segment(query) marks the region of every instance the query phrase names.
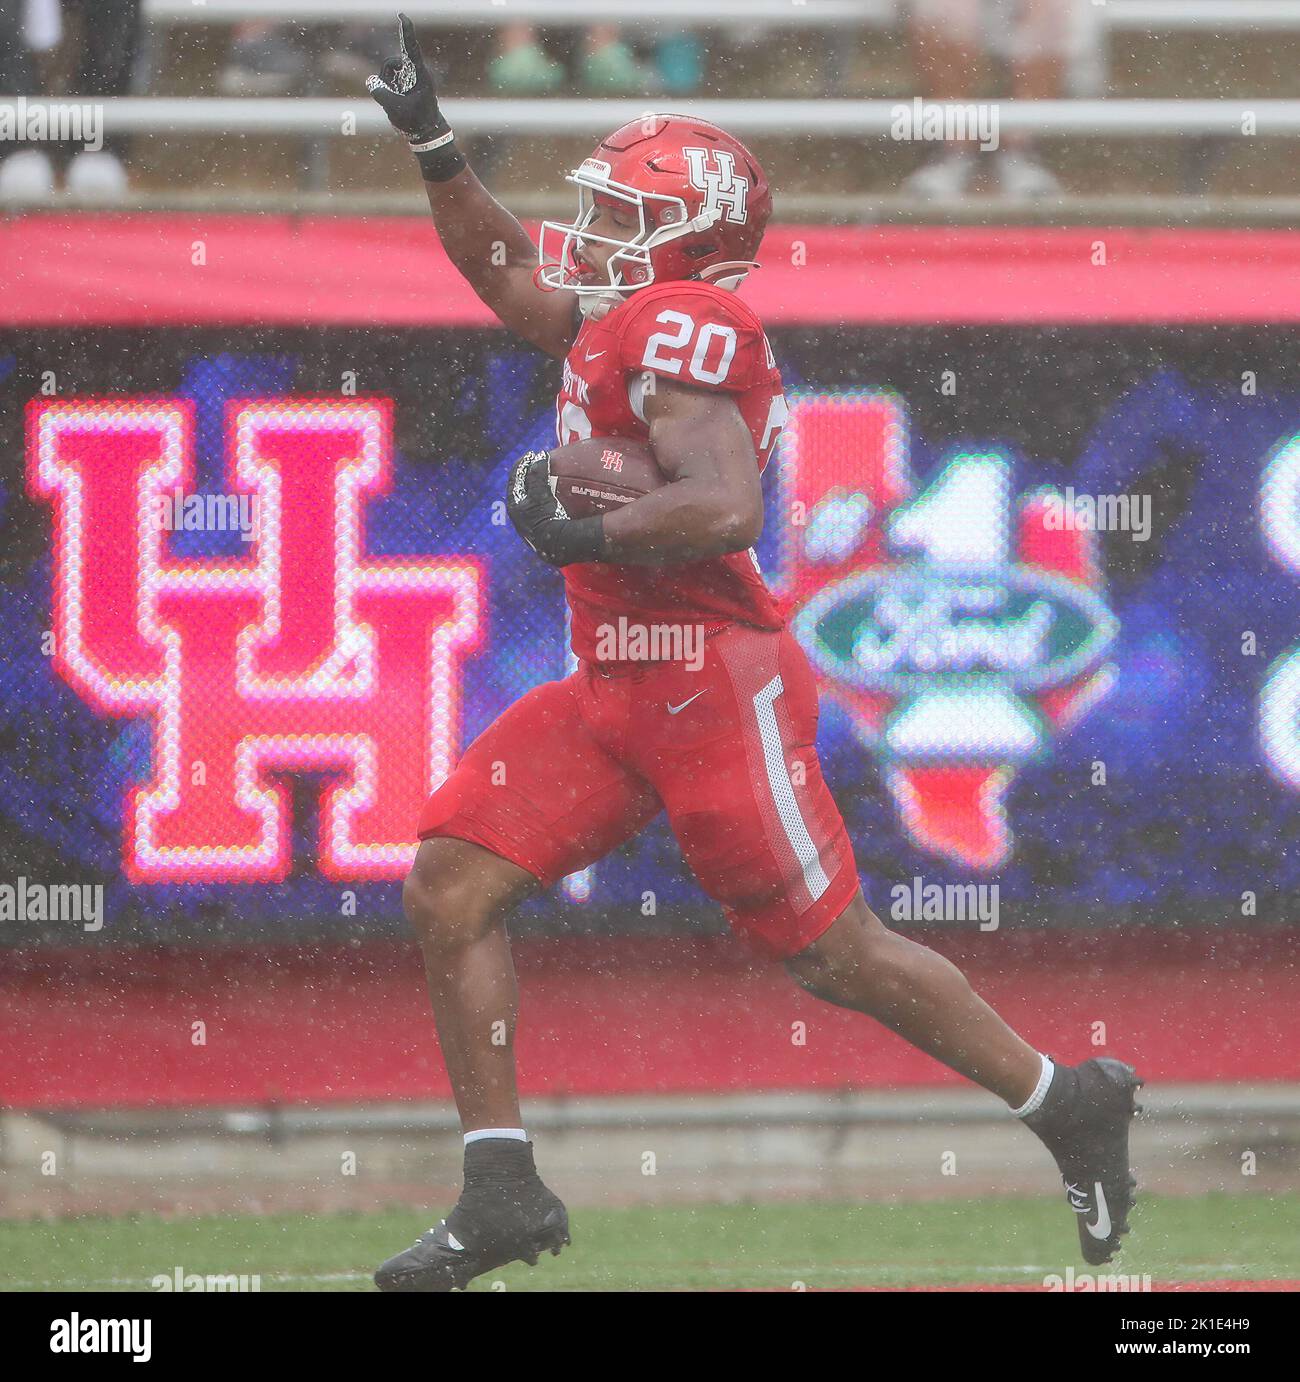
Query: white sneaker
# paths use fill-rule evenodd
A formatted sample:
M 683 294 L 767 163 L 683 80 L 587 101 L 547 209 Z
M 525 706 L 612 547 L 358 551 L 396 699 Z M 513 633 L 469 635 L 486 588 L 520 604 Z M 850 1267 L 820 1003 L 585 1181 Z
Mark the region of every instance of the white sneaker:
M 126 196 L 128 189 L 128 178 L 123 165 L 115 155 L 104 151 L 82 151 L 72 160 L 67 173 L 66 186 L 69 193 L 99 200 L 117 200 Z
M 974 155 L 964 150 L 950 150 L 913 173 L 904 183 L 905 190 L 918 197 L 928 200 L 946 200 L 959 198 L 967 191 L 974 177 L 976 166 Z
M 1022 200 L 1026 200 L 1060 196 L 1063 192 L 1062 186 L 1053 174 L 1042 164 L 1028 154 L 1004 150 L 997 159 L 997 176 L 1002 191 L 1007 197 Z
M 38 150 L 24 150 L 13 154 L 0 163 L 0 203 L 47 201 L 54 194 L 54 174 L 48 155 Z

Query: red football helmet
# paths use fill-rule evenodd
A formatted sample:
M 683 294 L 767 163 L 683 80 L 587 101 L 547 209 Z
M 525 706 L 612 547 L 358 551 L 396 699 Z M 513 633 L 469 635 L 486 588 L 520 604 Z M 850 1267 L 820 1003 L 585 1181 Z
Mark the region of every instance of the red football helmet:
M 566 179 L 579 188 L 579 216 L 572 224 L 543 221 L 539 244 L 539 283 L 548 288 L 572 288 L 589 315 L 603 300 L 610 305 L 653 282 L 695 279 L 734 288 L 750 270 L 772 209 L 771 188 L 758 162 L 741 142 L 709 122 L 685 115 L 647 115 L 616 130 Z M 599 196 L 632 207 L 638 218 L 638 231 L 625 241 L 589 232 Z M 575 252 L 588 242 L 614 248 L 607 262 L 607 282 L 583 282 Z

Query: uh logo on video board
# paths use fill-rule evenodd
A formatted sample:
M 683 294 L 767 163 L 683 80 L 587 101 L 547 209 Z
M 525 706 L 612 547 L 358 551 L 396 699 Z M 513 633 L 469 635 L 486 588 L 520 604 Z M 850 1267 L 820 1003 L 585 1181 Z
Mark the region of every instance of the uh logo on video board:
M 224 482 L 230 496 L 248 500 L 257 521 L 238 557 L 178 558 L 171 534 L 188 523 L 195 483 L 193 404 L 180 398 L 33 403 L 28 412 L 28 487 L 53 505 L 53 661 L 58 674 L 101 714 L 150 720 L 153 749 L 146 782 L 126 793 L 122 868 L 133 882 L 273 881 L 290 874 L 291 797 L 281 775 L 295 771 L 331 774 L 323 791 L 316 867 L 331 880 L 400 878 L 413 857 L 412 824 L 420 802 L 446 776 L 460 748 L 461 667 L 480 639 L 486 579 L 478 561 L 460 556 L 378 557 L 367 554 L 365 507 L 392 483 L 391 405 L 385 400 L 278 398 L 231 404 L 228 410 Z
M 463 666 L 481 644 L 488 603 L 486 568 L 472 557 L 438 554 L 383 559 L 366 554 L 365 506 L 391 486 L 391 409 L 387 401 L 277 397 L 230 404 L 223 480 L 229 495 L 255 502 L 258 528 L 238 557 L 177 557 L 170 535 L 196 495 L 192 405 L 180 398 L 32 403 L 29 413 L 29 488 L 54 507 L 53 655 L 56 672 L 101 714 L 149 719 L 153 746 L 146 780 L 124 800 L 124 871 L 134 882 L 269 881 L 288 876 L 290 806 L 283 773 L 325 772 L 317 864 L 328 878 L 400 878 L 414 851 L 410 828 L 425 794 L 441 781 L 460 753 Z M 892 394 L 867 393 L 797 397 L 782 447 L 782 576 L 797 631 L 828 693 L 846 708 L 858 737 L 878 756 L 903 827 L 920 847 L 976 867 L 996 867 L 1012 848 L 1002 801 L 1017 766 L 1048 752 L 1053 736 L 1078 718 L 1107 686 L 1114 621 L 1104 602 L 1092 534 L 1049 522 L 1050 492 L 1016 495 L 1010 462 L 999 454 L 959 455 L 919 494 L 909 472 L 905 411 Z

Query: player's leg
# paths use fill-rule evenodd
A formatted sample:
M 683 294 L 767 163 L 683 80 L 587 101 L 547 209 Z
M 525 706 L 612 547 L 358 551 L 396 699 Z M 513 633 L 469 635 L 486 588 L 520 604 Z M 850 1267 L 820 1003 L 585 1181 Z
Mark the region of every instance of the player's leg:
M 542 1251 L 558 1252 L 569 1239 L 567 1211 L 538 1175 L 518 1108 L 513 1045 L 518 993 L 504 918 L 519 900 L 538 885 L 533 873 L 477 844 L 450 837 L 424 839 L 403 890 L 404 909 L 420 943 L 439 1042 L 466 1135 L 463 1192 L 448 1217 L 382 1265 L 375 1274 L 376 1284 L 384 1291 L 437 1291 L 463 1287 L 475 1276 L 516 1259 L 535 1261 Z
M 709 654 L 716 672 L 695 704 L 659 747 L 663 780 L 657 782 L 680 842 L 702 887 L 725 905 L 734 928 L 762 953 L 787 961 L 794 976 L 817 996 L 872 1016 L 936 1058 L 1018 1106 L 1029 1099 L 1040 1076 L 1042 1058 L 975 995 L 962 974 L 941 955 L 887 930 L 865 905 L 844 823 L 822 777 L 816 750 L 817 692 L 807 659 L 790 634 L 735 630 L 712 641 Z
M 939 954 L 886 930 L 862 901 L 848 835 L 820 772 L 815 746 L 818 697 L 807 659 L 789 635 L 735 630 L 713 641 L 705 669 L 697 680 L 696 721 L 656 734 L 655 704 L 647 704 L 643 716 L 656 758 L 648 773 L 660 791 L 681 844 L 702 887 L 723 904 L 734 929 L 764 953 L 786 961 L 797 980 L 823 999 L 874 1017 L 932 1055 L 1005 1099 L 1052 1150 L 1066 1182 L 1087 1261 L 1106 1261 L 1118 1246 L 1132 1198 L 1127 1145 L 1136 1077 L 1117 1061 L 1090 1061 L 1076 1069 L 1056 1066 L 1026 1043 L 974 992 L 959 971 Z M 684 701 L 688 686 L 666 685 L 672 705 Z
M 806 948 L 785 963 L 788 970 L 805 989 L 824 1000 L 871 1016 L 929 1055 L 1004 1099 L 1013 1109 L 1024 1105 L 1032 1096 L 1042 1072 L 1042 1057 L 1009 1027 L 988 1004 L 975 993 L 961 971 L 941 954 L 887 929 L 872 912 L 859 892 L 829 928 Z
M 786 961 L 786 968 L 804 988 L 826 1001 L 869 1015 L 940 1061 L 1003 1098 L 1047 1146 L 1057 1162 L 1077 1224 L 1083 1257 L 1095 1266 L 1111 1259 L 1127 1229 L 1136 1183 L 1130 1168 L 1128 1138 L 1139 1081 L 1132 1068 L 1112 1059 L 1092 1059 L 1077 1067 L 1057 1065 L 1025 1043 L 974 991 L 958 969 L 938 953 L 887 930 L 858 894 L 822 935 Z
M 443 1057 L 465 1132 L 520 1127 L 513 1044 L 518 1002 L 514 966 L 504 920 L 517 903 L 539 885 L 536 877 L 525 869 L 479 845 L 451 837 L 432 837 L 422 842 L 403 890 L 403 908 L 421 946 L 429 995 Z
M 1002 1097 L 1042 1140 L 1057 1162 L 1077 1224 L 1083 1258 L 1095 1266 L 1111 1260 L 1126 1230 L 1137 1184 L 1131 1172 L 1128 1142 L 1139 1080 L 1132 1068 L 1114 1059 L 1093 1059 L 1075 1067 L 1056 1064 L 1024 1042 L 972 989 L 960 971 L 942 956 L 885 928 L 859 895 L 825 932 L 785 964 L 800 985 L 824 1000 L 869 1015 L 943 1063 Z
M 375 1283 L 388 1291 L 447 1291 L 513 1260 L 530 1261 L 569 1242 L 565 1208 L 538 1177 L 517 1102 L 513 1045 L 518 998 L 505 918 L 523 896 L 595 861 L 644 825 L 660 808 L 652 790 L 607 753 L 590 729 L 582 674 L 531 691 L 472 744 L 447 782 L 429 799 L 420 822 L 421 846 L 404 891 L 404 905 L 421 945 L 436 1025 L 466 1136 L 464 1191 L 448 1217 L 378 1269 Z
M 821 774 L 815 743 L 818 712 L 817 689 L 806 657 L 790 634 L 735 629 L 710 641 L 705 666 L 695 678 L 700 694 L 655 743 L 655 780 L 679 840 L 702 887 L 726 906 L 731 923 L 757 950 L 788 962 L 797 979 L 825 999 L 870 1014 L 944 1062 L 1018 1106 L 1029 1098 L 1040 1075 L 1041 1059 L 972 990 L 958 970 L 940 955 L 885 929 L 864 904 L 844 823 Z M 669 685 L 643 712 L 648 730 L 665 716 L 657 701 L 690 689 Z

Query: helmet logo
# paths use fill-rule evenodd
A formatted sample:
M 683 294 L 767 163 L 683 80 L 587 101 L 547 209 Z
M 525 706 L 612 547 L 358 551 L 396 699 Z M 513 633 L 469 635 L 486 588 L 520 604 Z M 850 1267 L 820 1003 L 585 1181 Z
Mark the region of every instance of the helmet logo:
M 728 220 L 741 224 L 746 223 L 746 206 L 750 180 L 735 173 L 735 157 L 729 152 L 698 147 L 685 147 L 683 151 L 688 167 L 688 174 L 691 185 L 705 194 L 703 209 L 725 213 Z M 715 166 L 707 165 L 711 156 Z

